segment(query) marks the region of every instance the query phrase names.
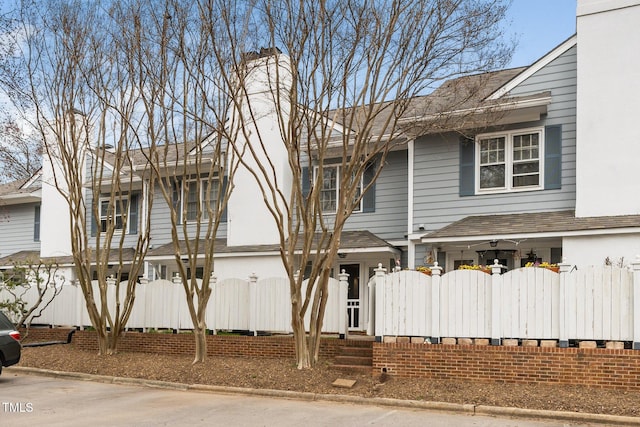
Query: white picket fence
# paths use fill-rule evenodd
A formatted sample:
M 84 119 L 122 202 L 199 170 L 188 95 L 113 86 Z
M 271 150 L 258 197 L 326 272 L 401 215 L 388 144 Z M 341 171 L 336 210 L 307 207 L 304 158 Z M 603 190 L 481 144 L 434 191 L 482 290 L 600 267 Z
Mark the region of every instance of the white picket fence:
M 212 293 L 207 308 L 206 316 L 207 328 L 214 330 L 266 331 L 280 333 L 292 333 L 289 284 L 287 278 L 267 278 L 259 280 L 253 276 L 246 280 L 241 279 L 211 280 Z M 155 329 L 192 329 L 193 324 L 189 313 L 182 284 L 166 280 L 137 283 L 134 306 L 127 325 L 128 328 Z M 91 325 L 80 286 L 64 284 L 61 292 L 33 323 L 43 325 L 85 327 Z M 329 296 L 322 332 L 345 334 L 347 329 L 347 294 L 348 284 L 346 275 L 341 275 L 341 280 L 329 279 Z M 107 302 L 113 314 L 116 302 L 116 290 L 115 281 L 108 280 Z M 35 288 L 27 288 L 22 299 L 29 305 L 33 304 L 38 296 Z M 0 286 L 0 300 L 10 299 L 10 295 Z M 94 293 L 99 302 L 98 282 L 93 281 Z M 309 281 L 304 281 L 303 292 Z M 122 282 L 122 288 L 126 287 L 126 282 Z
M 439 268 L 434 268 L 431 276 L 413 271 L 401 271 L 388 274 L 381 266 L 369 283 L 370 301 L 369 313 L 375 313 L 367 320 L 369 334 L 379 336 L 413 336 L 439 339 L 444 337 L 469 338 L 490 338 L 494 344 L 505 338 L 530 339 L 556 339 L 564 346 L 571 340 L 632 341 L 634 348 L 640 349 L 640 262 L 632 264 L 631 269 L 610 266 L 573 268 L 567 264 L 560 264 L 560 274 L 543 268 L 521 268 L 501 274 L 497 265 L 492 274 L 471 270 L 456 270 L 440 276 Z
M 573 268 L 566 264 L 560 265 L 560 274 L 541 268 L 523 268 L 500 274 L 500 266 L 495 267 L 493 274 L 469 270 L 457 270 L 441 275 L 436 267 L 431 277 L 413 270 L 388 273 L 380 267 L 369 282 L 368 305 L 363 307 L 367 333 L 378 337 L 391 336 L 427 337 L 438 340 L 445 337 L 466 338 L 490 338 L 494 344 L 506 338 L 558 340 L 562 346 L 573 340 L 629 341 L 640 350 L 640 261 L 628 269 L 609 266 Z M 288 281 L 284 278 L 251 278 L 247 280 L 238 279 L 214 280 L 206 317 L 208 329 L 233 330 L 291 333 L 291 310 Z M 192 329 L 182 284 L 164 280 L 137 284 L 135 304 L 127 327 L 146 329 Z M 34 323 L 54 326 L 67 325 L 82 327 L 91 325 L 80 288 L 65 283 L 60 294 Z M 330 279 L 329 296 L 323 331 L 346 335 L 348 322 L 347 275 L 342 274 L 340 280 Z M 115 286 L 109 284 L 108 305 L 115 308 Z M 26 291 L 24 299 L 29 303 L 35 299 L 35 289 Z M 0 287 L 0 300 L 8 297 Z

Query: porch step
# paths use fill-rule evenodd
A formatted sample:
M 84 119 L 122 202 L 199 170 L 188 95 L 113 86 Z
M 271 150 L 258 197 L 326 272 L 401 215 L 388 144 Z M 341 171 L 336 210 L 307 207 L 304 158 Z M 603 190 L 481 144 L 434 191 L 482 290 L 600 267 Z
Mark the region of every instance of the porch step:
M 333 368 L 344 372 L 363 373 L 371 374 L 373 362 L 373 353 L 372 342 L 363 341 L 360 345 L 352 345 L 341 347 L 334 359 Z

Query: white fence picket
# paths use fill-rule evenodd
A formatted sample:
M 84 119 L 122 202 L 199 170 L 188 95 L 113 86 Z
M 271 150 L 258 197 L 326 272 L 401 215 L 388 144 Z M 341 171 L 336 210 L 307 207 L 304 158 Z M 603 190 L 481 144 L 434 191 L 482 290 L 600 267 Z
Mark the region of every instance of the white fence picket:
M 640 315 L 636 280 L 640 279 L 640 264 L 634 264 L 634 271 L 610 266 L 566 269 L 560 274 L 541 268 L 526 268 L 513 270 L 502 275 L 490 275 L 479 271 L 459 270 L 432 277 L 413 271 L 401 271 L 388 274 L 381 269 L 371 282 L 370 306 L 365 308 L 369 333 L 392 336 L 451 337 L 486 338 L 559 339 L 562 319 L 564 340 L 607 340 L 635 342 Z M 209 329 L 291 332 L 291 313 L 288 281 L 284 278 L 267 278 L 254 282 L 238 279 L 212 281 L 212 292 L 207 312 L 207 325 Z M 192 329 L 192 324 L 182 286 L 165 279 L 138 285 L 135 303 L 127 328 L 155 328 Z M 90 322 L 81 290 L 77 285 L 63 284 L 61 292 L 34 323 L 52 325 L 89 326 Z M 331 278 L 328 284 L 328 300 L 322 332 L 346 334 L 346 283 Z M 109 284 L 107 291 L 107 302 L 111 310 L 115 309 L 116 286 Z M 36 301 L 35 289 L 22 290 L 26 302 Z M 93 281 L 94 297 L 99 307 L 98 282 Z M 6 291 L 0 286 L 0 298 L 6 298 Z M 310 323 L 308 314 L 304 322 Z

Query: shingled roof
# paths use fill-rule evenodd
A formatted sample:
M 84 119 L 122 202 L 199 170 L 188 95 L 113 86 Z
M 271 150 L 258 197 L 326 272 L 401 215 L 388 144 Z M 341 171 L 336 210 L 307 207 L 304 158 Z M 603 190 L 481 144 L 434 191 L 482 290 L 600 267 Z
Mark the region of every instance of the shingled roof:
M 560 236 L 567 233 L 595 230 L 611 230 L 629 228 L 640 228 L 640 215 L 605 216 L 595 217 L 576 217 L 573 210 L 566 211 L 546 212 L 476 216 L 470 216 L 423 236 L 423 241 L 433 241 L 467 237 L 471 240 L 475 237 L 498 235 L 524 235 L 550 233 Z
M 376 248 L 382 251 L 386 250 L 393 251 L 394 249 L 391 244 L 368 231 L 344 231 L 341 236 L 340 250 L 350 251 L 360 249 L 369 249 Z M 249 253 L 266 253 L 273 252 L 278 253 L 280 249 L 279 244 L 266 245 L 227 246 L 227 240 L 223 238 L 215 239 L 214 248 L 215 253 L 220 254 Z M 167 243 L 148 252 L 148 257 L 160 257 L 173 256 L 175 252 L 173 243 Z M 186 244 L 184 241 L 180 243 L 181 253 L 187 254 Z

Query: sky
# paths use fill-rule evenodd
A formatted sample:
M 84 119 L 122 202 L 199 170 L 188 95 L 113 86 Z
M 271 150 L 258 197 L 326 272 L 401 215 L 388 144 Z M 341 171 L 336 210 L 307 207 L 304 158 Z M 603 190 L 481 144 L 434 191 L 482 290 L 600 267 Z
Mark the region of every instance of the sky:
M 530 65 L 574 34 L 576 30 L 576 0 L 513 0 L 507 15 L 507 26 L 506 34 L 508 38 L 515 37 L 518 43 L 509 67 L 516 67 Z

